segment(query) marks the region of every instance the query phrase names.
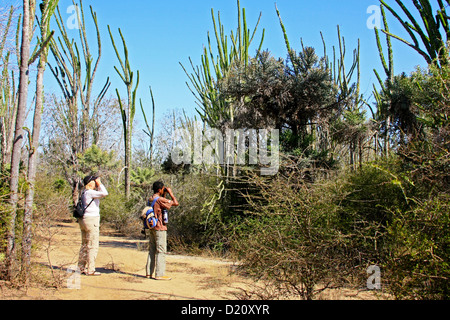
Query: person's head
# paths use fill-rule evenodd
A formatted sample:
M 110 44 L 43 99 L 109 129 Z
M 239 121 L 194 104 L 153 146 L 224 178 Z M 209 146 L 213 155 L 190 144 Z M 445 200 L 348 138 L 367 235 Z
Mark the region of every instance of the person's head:
M 96 176 L 86 176 L 83 180 L 84 185 L 86 189 L 95 189 L 96 185 L 96 183 L 95 181 L 99 178 Z
M 155 194 L 158 193 L 162 194 L 164 187 L 164 183 L 160 181 L 158 181 L 153 184 L 153 191 Z

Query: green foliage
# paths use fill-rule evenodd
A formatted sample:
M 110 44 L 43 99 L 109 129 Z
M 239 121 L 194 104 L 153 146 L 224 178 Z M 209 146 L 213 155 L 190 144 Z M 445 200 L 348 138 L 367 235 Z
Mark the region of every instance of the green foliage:
M 359 262 L 364 265 L 379 264 L 389 259 L 390 247 L 391 243 L 386 235 L 388 228 L 395 217 L 391 210 L 408 210 L 411 205 L 410 195 L 414 187 L 401 171 L 401 165 L 395 157 L 388 161 L 375 164 L 364 164 L 359 170 L 346 173 L 335 180 L 336 186 L 336 195 L 339 217 L 339 227 L 342 232 L 349 236 L 352 250 L 359 252 Z
M 228 236 L 223 233 L 223 207 L 220 202 L 223 197 L 223 183 L 218 182 L 217 178 L 205 175 L 193 174 L 180 176 L 170 175 L 163 178 L 164 181 L 171 181 L 170 186 L 175 194 L 181 206 L 170 210 L 170 224 L 169 233 L 172 238 L 171 242 L 173 246 L 182 244 L 190 246 L 190 251 L 201 248 L 218 249 L 223 249 L 224 240 L 222 236 Z
M 140 77 L 138 69 L 136 78 L 133 76 L 135 75 L 130 66 L 129 53 L 125 39 L 120 28 L 118 29 L 122 42 L 124 54 L 124 58 L 121 58 L 111 31 L 108 24 L 108 29 L 112 44 L 121 68 L 121 72 L 117 67 L 113 67 L 127 88 L 127 92 L 128 102 L 126 106 L 123 104 L 118 88 L 116 90 L 119 106 L 121 111 L 123 126 L 123 133 L 125 149 L 125 194 L 128 199 L 130 196 L 130 178 L 132 155 L 132 142 L 133 126 L 136 110 L 136 96 L 139 85 Z M 134 80 L 137 83 L 134 85 Z
M 408 205 L 409 201 L 405 193 L 404 185 L 409 183 L 400 177 L 395 171 L 398 166 L 394 159 L 382 165 L 370 164 L 366 164 L 359 170 L 348 174 L 342 190 L 346 195 L 345 199 L 341 203 L 342 213 L 342 217 L 344 221 L 351 220 L 353 224 L 356 221 L 361 221 L 365 223 L 374 223 L 383 226 L 390 222 L 392 217 L 389 211 L 392 208 L 404 208 Z
M 59 192 L 63 191 L 64 190 L 68 187 L 66 180 L 62 179 L 56 179 L 54 183 L 53 184 L 54 188 Z
M 10 217 L 8 213 L 10 209 L 9 204 L 5 201 L 9 196 L 10 191 L 8 182 L 9 172 L 1 171 L 0 182 L 0 253 L 4 253 L 6 250 L 6 236 L 7 232 L 8 220 Z M 2 259 L 0 259 L 0 265 L 3 263 Z
M 268 179 L 255 176 L 250 179 L 260 194 L 259 198 L 249 194 L 246 198 L 250 205 L 247 215 L 242 223 L 236 227 L 233 247 L 242 263 L 241 267 L 252 276 L 264 281 L 274 289 L 273 299 L 282 298 L 294 295 L 304 299 L 312 299 L 325 288 L 339 286 L 356 270 L 353 264 L 357 253 L 349 248 L 349 237 L 340 230 L 339 212 L 332 189 L 332 185 L 326 183 L 313 185 L 307 184 L 298 178 L 305 173 L 294 167 L 290 167 L 290 174 Z
M 397 152 L 402 156 L 405 171 L 410 172 L 411 178 L 422 191 L 421 198 L 428 199 L 428 195 L 435 195 L 441 192 L 449 193 L 450 187 L 450 164 L 449 160 L 450 148 L 450 121 L 448 117 L 450 110 L 450 93 L 449 89 L 450 81 L 450 68 L 448 63 L 440 68 L 434 64 L 425 70 L 419 69 L 408 78 L 408 97 L 411 106 L 410 112 L 414 114 L 416 130 L 408 132 L 407 141 Z
M 102 221 L 106 223 L 110 223 L 114 228 L 120 231 L 124 228 L 131 219 L 136 216 L 131 213 L 134 213 L 132 209 L 133 205 L 133 202 L 136 203 L 136 199 L 133 199 L 133 201 L 128 201 L 123 191 L 119 188 L 113 186 L 109 186 L 108 191 L 109 195 L 105 198 L 101 200 L 100 205 L 100 209 Z
M 190 60 L 193 73 L 189 74 L 184 66 L 182 66 L 189 79 L 190 83 L 189 87 L 196 99 L 199 107 L 197 111 L 203 121 L 213 128 L 221 127 L 225 123 L 234 123 L 235 113 L 237 110 L 235 105 L 230 104 L 225 100 L 221 98 L 217 89 L 216 83 L 227 76 L 230 69 L 235 65 L 248 66 L 250 55 L 250 49 L 258 28 L 261 17 L 261 14 L 252 33 L 247 27 L 246 12 L 244 7 L 241 13 L 240 1 L 237 0 L 238 14 L 238 26 L 236 32 L 232 31 L 229 37 L 225 34 L 220 17 L 220 11 L 218 14 L 218 25 L 212 8 L 211 12 L 217 48 L 217 53 L 214 52 L 209 33 L 208 34 L 208 46 L 204 46 L 204 51 L 201 57 L 202 64 L 198 67 L 194 67 L 192 60 Z M 258 52 L 260 51 L 264 40 L 264 30 L 259 45 Z M 230 38 L 231 43 L 227 42 Z
M 137 184 L 138 185 L 142 185 L 146 184 L 149 185 L 153 182 L 152 180 L 155 175 L 155 170 L 151 168 L 137 168 L 136 170 L 132 170 L 131 173 L 131 181 Z
M 34 216 L 37 224 L 38 224 L 49 219 L 62 219 L 73 218 L 70 211 L 71 205 L 71 196 L 70 198 L 71 188 L 64 179 L 54 175 L 39 173 L 36 178 L 36 192 L 34 204 L 35 212 Z
M 448 1 L 446 6 L 442 0 L 437 0 L 438 11 L 433 12 L 433 4 L 428 0 L 412 1 L 423 23 L 422 27 L 416 19 L 415 15 L 410 12 L 401 0 L 396 0 L 397 5 L 400 7 L 407 19 L 400 17 L 400 11 L 396 11 L 384 1 L 380 0 L 382 7 L 387 8 L 390 13 L 398 20 L 403 28 L 408 34 L 411 39 L 411 42 L 389 32 L 389 29 L 382 31 L 388 35 L 404 43 L 409 46 L 421 55 L 425 59 L 428 64 L 433 64 L 443 66 L 448 63 L 447 57 L 449 52 L 446 48 L 446 44 L 450 39 L 450 32 L 449 17 L 446 11 L 448 6 Z
M 111 152 L 101 150 L 97 145 L 93 145 L 82 154 L 78 154 L 78 160 L 80 167 L 80 172 L 83 177 L 90 174 L 95 174 L 100 175 L 110 174 L 113 170 L 118 168 L 120 163 L 117 161 L 116 156 L 114 151 L 109 151 Z
M 389 289 L 398 299 L 448 299 L 450 295 L 450 235 L 449 231 L 450 225 L 450 199 L 447 193 L 419 203 L 413 209 L 405 211 L 397 208 L 393 209 L 394 218 L 389 227 L 389 234 L 390 240 L 393 244 L 391 253 L 395 258 L 388 261 L 385 266 L 390 280 Z
M 335 142 L 342 143 L 348 141 L 355 144 L 359 142 L 365 138 L 369 130 L 366 119 L 366 112 L 363 110 L 356 109 L 358 110 L 347 110 L 343 112 L 343 116 L 332 123 L 331 128 L 331 133 Z

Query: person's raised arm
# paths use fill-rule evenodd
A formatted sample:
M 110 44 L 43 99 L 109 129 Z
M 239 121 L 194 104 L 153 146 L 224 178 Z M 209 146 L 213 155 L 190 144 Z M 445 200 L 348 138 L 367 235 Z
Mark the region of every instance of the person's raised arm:
M 93 190 L 95 191 L 91 192 L 92 196 L 92 198 L 102 198 L 108 196 L 109 193 L 108 192 L 104 185 L 101 182 L 100 178 L 97 178 L 95 181 L 97 190 Z
M 172 199 L 172 206 L 176 206 L 175 207 L 179 206 L 179 204 L 171 189 L 172 188 L 167 188 L 166 186 L 166 189 Z

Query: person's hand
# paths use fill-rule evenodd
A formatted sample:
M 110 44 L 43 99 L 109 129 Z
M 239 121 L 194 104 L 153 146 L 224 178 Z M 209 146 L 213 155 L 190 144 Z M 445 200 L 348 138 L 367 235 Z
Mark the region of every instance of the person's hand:
M 172 205 L 175 206 L 179 206 L 179 204 L 176 198 L 171 189 L 172 188 L 167 188 L 167 186 L 165 191 L 169 193 L 170 197 L 171 197 L 173 202 Z
M 98 187 L 102 184 L 100 178 L 97 178 L 95 181 L 97 187 Z

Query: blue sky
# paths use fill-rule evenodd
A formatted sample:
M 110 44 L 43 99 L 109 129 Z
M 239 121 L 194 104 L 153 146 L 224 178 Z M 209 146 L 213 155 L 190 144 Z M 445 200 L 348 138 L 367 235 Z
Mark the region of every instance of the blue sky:
M 195 114 L 195 99 L 186 85 L 187 77 L 179 63 L 189 67 L 189 56 L 195 64 L 199 64 L 203 46 L 207 43 L 207 31 L 213 31 L 211 12 L 212 7 L 216 15 L 220 11 L 222 22 L 228 33 L 237 28 L 237 0 L 197 0 L 183 1 L 179 0 L 157 1 L 130 0 L 126 1 L 112 0 L 83 0 L 91 38 L 91 51 L 96 52 L 95 30 L 91 22 L 88 7 L 92 5 L 98 16 L 103 43 L 103 54 L 97 81 L 97 91 L 104 84 L 106 77 L 110 77 L 112 84 L 109 95 L 114 95 L 117 87 L 125 97 L 125 87 L 112 67 L 118 64 L 108 34 L 107 25 L 110 25 L 118 44 L 119 40 L 118 27 L 122 30 L 128 45 L 132 69 L 140 71 L 141 79 L 138 95 L 143 101 L 149 115 L 151 112 L 149 86 L 152 86 L 157 106 L 157 118 L 162 117 L 172 110 L 184 110 L 191 115 Z M 376 45 L 374 31 L 369 29 L 366 24 L 371 15 L 367 11 L 369 6 L 378 4 L 378 0 L 324 0 L 320 1 L 292 0 L 277 0 L 276 2 L 289 36 L 291 45 L 296 49 L 301 49 L 300 39 L 302 38 L 305 45 L 315 47 L 320 55 L 323 49 L 320 32 L 323 33 L 330 53 L 332 46 L 338 46 L 337 25 L 341 27 L 341 35 L 345 38 L 349 60 L 357 44 L 357 40 L 361 40 L 361 91 L 368 99 L 372 91 L 372 83 L 377 82 L 372 69 L 376 68 L 383 75 Z M 249 28 L 253 28 L 261 11 L 262 15 L 258 36 L 259 38 L 263 28 L 267 31 L 263 47 L 268 50 L 276 57 L 286 57 L 287 53 L 275 8 L 275 0 L 241 0 L 241 7 L 246 8 L 247 19 Z M 413 71 L 416 65 L 424 65 L 423 59 L 411 49 L 398 41 L 394 41 L 395 67 L 396 73 Z M 59 89 L 54 82 L 52 73 L 47 72 L 46 91 L 59 94 Z M 64 20 L 70 18 L 67 8 L 72 4 L 72 0 L 60 0 L 60 8 Z M 405 35 L 399 24 L 393 17 L 389 17 L 392 32 Z M 136 118 L 141 117 L 139 110 Z

